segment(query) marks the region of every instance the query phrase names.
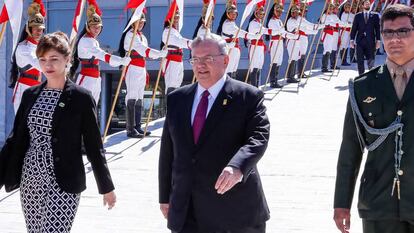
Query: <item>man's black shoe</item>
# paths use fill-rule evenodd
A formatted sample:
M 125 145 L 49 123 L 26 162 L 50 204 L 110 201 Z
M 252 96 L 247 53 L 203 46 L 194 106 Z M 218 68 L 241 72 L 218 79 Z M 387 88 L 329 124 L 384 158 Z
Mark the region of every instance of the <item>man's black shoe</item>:
M 127 137 L 134 138 L 142 138 L 143 136 L 143 134 L 139 133 L 137 130 L 133 129 L 134 130 L 127 131 Z
M 294 78 L 287 78 L 287 83 L 297 83 L 300 81 Z
M 276 82 L 272 82 L 270 85 L 271 88 L 281 88 L 284 87 Z
M 322 68 L 321 72 L 325 73 L 330 72 L 331 72 L 333 71 L 326 68 Z

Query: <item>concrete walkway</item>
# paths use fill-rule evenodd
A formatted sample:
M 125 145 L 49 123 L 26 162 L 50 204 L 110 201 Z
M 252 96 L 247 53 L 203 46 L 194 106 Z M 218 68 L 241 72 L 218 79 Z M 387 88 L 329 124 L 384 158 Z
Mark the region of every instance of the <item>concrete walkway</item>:
M 267 233 L 330 233 L 337 232 L 332 217 L 333 211 L 332 207 L 336 168 L 336 162 L 340 145 L 346 100 L 348 95 L 347 80 L 357 75 L 355 64 L 347 70 L 341 71 L 339 76 L 334 76 L 327 82 L 328 77 L 316 72 L 314 77 L 310 78 L 306 86 L 297 93 L 297 84 L 290 84 L 278 92 L 271 90 L 266 91 L 266 104 L 271 122 L 271 135 L 267 152 L 259 164 L 259 168 L 272 217 L 267 224 Z M 114 182 L 118 199 L 116 207 L 109 212 L 102 207 L 102 196 L 98 194 L 94 178 L 90 170 L 90 165 L 86 162 L 88 189 L 82 193 L 81 203 L 74 224 L 72 233 L 125 233 L 129 232 L 150 233 L 167 233 L 166 221 L 159 212 L 157 175 L 159 146 L 163 123 L 162 119 L 151 124 L 152 136 L 141 140 L 125 138 L 125 131 L 111 136 L 106 143 L 107 157 Z M 0 194 L 0 233 L 26 232 L 18 192 L 7 194 L 1 189 Z M 361 223 L 354 208 L 351 223 L 351 232 L 356 233 L 362 232 Z

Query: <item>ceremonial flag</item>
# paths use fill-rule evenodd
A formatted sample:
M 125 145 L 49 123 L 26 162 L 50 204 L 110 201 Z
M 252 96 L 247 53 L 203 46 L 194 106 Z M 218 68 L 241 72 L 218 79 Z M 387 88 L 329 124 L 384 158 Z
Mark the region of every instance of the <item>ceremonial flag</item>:
M 265 2 L 265 0 L 247 0 L 247 4 L 243 13 L 240 25 L 241 28 L 244 22 L 247 18 L 252 12 L 254 8 L 255 5 L 261 3 L 261 2 Z
M 11 28 L 13 35 L 13 44 L 12 51 L 14 51 L 14 49 L 17 45 L 18 40 L 20 31 L 20 28 L 23 11 L 23 0 L 4 0 L 4 4 L 0 17 L 0 23 L 5 23 L 9 20 Z M 10 12 L 11 14 L 8 13 Z
M 313 4 L 312 3 L 315 1 L 313 0 L 305 0 L 302 2 L 307 2 L 305 3 L 309 6 Z
M 86 0 L 78 0 L 77 6 L 75 10 L 75 13 L 72 25 L 72 29 L 70 37 L 70 42 L 71 44 L 76 37 L 78 32 L 78 30 L 82 15 L 82 10 L 84 9 L 85 1 Z
M 136 21 L 140 19 L 142 15 L 144 8 L 145 8 L 146 0 L 130 0 L 125 9 L 135 9 L 135 10 L 128 23 L 124 30 L 124 32 Z
M 216 2 L 216 0 L 203 0 L 206 5 L 208 2 L 207 12 L 206 10 L 205 20 L 208 20 L 213 13 L 213 6 L 215 6 Z
M 180 31 L 181 30 L 183 25 L 184 7 L 184 0 L 174 0 L 170 7 L 166 17 L 165 20 L 165 22 L 169 22 L 174 15 L 173 16 L 175 7 L 176 8 L 176 12 L 179 12 L 180 14 L 179 26 L 178 31 Z

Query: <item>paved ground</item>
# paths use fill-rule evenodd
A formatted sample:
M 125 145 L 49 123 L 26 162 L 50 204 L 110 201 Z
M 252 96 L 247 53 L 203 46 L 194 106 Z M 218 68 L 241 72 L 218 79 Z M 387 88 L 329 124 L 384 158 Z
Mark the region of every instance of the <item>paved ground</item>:
M 269 233 L 317 233 L 337 232 L 332 219 L 332 207 L 337 155 L 339 148 L 347 94 L 347 80 L 356 76 L 355 66 L 347 70 L 341 71 L 339 76 L 327 81 L 329 77 L 318 73 L 308 81 L 307 85 L 297 93 L 296 85 L 289 85 L 277 94 L 275 90 L 266 91 L 266 103 L 271 124 L 271 135 L 268 149 L 259 166 L 271 214 L 267 227 Z M 160 120 L 152 124 L 153 135 L 143 140 L 126 139 L 124 131 L 110 137 L 106 143 L 108 161 L 115 184 L 118 201 L 115 209 L 108 211 L 102 207 L 102 197 L 98 194 L 92 173 L 88 173 L 88 188 L 82 195 L 81 202 L 72 232 L 109 233 L 125 233 L 129 232 L 150 233 L 160 233 L 169 232 L 166 228 L 166 222 L 158 209 L 157 168 L 160 136 L 163 122 Z M 2 190 L 0 194 L 0 233 L 25 232 L 25 228 L 18 193 L 7 194 Z M 351 229 L 353 233 L 361 232 L 361 225 L 357 213 L 353 209 Z M 86 163 L 86 169 L 90 172 L 90 167 Z

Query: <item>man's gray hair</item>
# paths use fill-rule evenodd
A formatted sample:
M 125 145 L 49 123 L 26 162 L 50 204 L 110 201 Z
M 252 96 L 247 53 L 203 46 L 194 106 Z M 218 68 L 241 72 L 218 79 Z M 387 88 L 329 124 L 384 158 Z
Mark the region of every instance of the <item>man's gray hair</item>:
M 194 47 L 200 46 L 200 44 L 208 42 L 216 44 L 221 54 L 226 55 L 228 54 L 226 46 L 227 46 L 227 44 L 225 40 L 221 37 L 216 34 L 212 33 L 206 33 L 205 35 L 196 37 L 193 41 L 191 45 L 191 48 L 196 48 Z

